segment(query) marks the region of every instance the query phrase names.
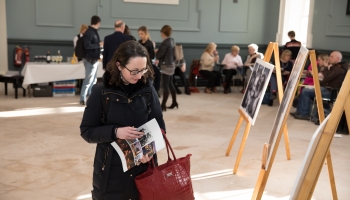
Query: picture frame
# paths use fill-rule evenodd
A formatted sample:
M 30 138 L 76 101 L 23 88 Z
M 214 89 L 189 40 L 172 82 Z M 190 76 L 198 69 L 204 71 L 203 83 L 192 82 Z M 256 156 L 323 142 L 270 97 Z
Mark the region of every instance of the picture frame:
M 346 15 L 350 15 L 350 0 L 348 0 L 347 5 L 347 6 L 346 9 L 347 7 L 346 11 Z
M 252 125 L 254 125 L 256 119 L 263 99 L 267 86 L 268 86 L 271 75 L 274 68 L 274 65 L 266 62 L 258 58 L 255 63 L 253 67 L 250 67 L 252 71 L 251 75 L 249 80 L 240 105 L 240 109 L 244 114 Z
M 268 169 L 269 163 L 271 158 L 272 152 L 271 152 L 274 147 L 276 143 L 277 137 L 279 133 L 283 128 L 282 123 L 283 125 L 284 118 L 290 114 L 288 112 L 287 114 L 287 109 L 290 104 L 291 104 L 292 98 L 294 95 L 295 88 L 299 86 L 297 86 L 297 81 L 299 80 L 299 76 L 304 67 L 304 65 L 308 55 L 308 49 L 302 46 L 301 46 L 294 64 L 292 72 L 290 74 L 288 82 L 284 92 L 282 100 L 278 109 L 276 117 L 273 124 L 268 144 L 268 149 L 266 158 L 267 160 L 262 163 L 266 162 L 264 170 L 267 171 Z

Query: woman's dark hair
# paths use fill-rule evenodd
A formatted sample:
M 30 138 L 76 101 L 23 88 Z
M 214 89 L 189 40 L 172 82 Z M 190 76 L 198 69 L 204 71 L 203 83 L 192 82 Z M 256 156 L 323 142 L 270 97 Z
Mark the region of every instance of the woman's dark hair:
M 124 33 L 123 34 L 127 35 L 131 35 L 131 33 L 129 28 L 126 24 L 125 26 Z
M 114 54 L 112 58 L 107 65 L 106 71 L 108 71 L 110 76 L 108 82 L 111 85 L 116 84 L 114 85 L 118 85 L 121 81 L 120 73 L 121 73 L 117 65 L 117 62 L 119 62 L 119 67 L 124 68 L 129 62 L 130 58 L 141 57 L 147 57 L 147 61 L 146 68 L 149 70 L 142 76 L 141 80 L 145 83 L 146 83 L 149 77 L 153 79 L 153 74 L 154 74 L 151 62 L 149 58 L 149 55 L 146 49 L 139 43 L 135 41 L 131 40 L 130 40 L 121 44 Z
M 168 25 L 164 25 L 161 29 L 160 33 L 161 31 L 165 36 L 169 37 L 170 36 L 172 32 L 172 28 Z

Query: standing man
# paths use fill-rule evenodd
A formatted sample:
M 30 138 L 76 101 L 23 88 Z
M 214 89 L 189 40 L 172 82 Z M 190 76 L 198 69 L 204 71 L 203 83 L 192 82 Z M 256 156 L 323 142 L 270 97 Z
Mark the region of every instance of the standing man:
M 301 42 L 300 42 L 296 40 L 295 39 L 295 32 L 293 31 L 289 31 L 288 33 L 288 37 L 289 37 L 291 41 L 287 42 L 284 47 L 284 49 L 287 49 L 291 51 L 292 53 L 292 55 L 291 62 L 295 63 L 294 62 L 298 54 L 299 50 L 301 46 Z
M 91 19 L 91 26 L 89 26 L 84 35 L 84 40 L 85 56 L 83 60 L 83 61 L 85 68 L 85 78 L 81 89 L 80 100 L 80 104 L 85 106 L 86 102 L 86 95 L 90 95 L 92 86 L 96 83 L 97 70 L 98 66 L 98 62 L 97 62 L 100 57 L 100 46 L 103 46 L 103 42 L 100 42 L 100 38 L 98 33 L 97 30 L 99 29 L 101 20 L 99 16 L 93 16 Z
M 112 59 L 113 56 L 115 51 L 117 50 L 120 45 L 126 41 L 134 39 L 131 36 L 123 34 L 125 29 L 125 24 L 123 21 L 119 20 L 117 20 L 114 25 L 115 29 L 115 31 L 113 34 L 109 35 L 104 38 L 104 44 L 103 49 L 104 47 L 103 56 L 103 69 L 105 70 L 107 67 L 108 62 Z

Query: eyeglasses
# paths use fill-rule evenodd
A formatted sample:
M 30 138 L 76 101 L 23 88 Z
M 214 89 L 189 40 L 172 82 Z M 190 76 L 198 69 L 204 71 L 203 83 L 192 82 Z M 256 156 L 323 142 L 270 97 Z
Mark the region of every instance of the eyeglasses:
M 131 73 L 129 74 L 134 76 L 140 73 L 141 73 L 141 75 L 145 74 L 148 70 L 149 69 L 145 68 L 139 71 L 137 70 L 132 70 L 128 69 L 125 65 L 125 68 Z

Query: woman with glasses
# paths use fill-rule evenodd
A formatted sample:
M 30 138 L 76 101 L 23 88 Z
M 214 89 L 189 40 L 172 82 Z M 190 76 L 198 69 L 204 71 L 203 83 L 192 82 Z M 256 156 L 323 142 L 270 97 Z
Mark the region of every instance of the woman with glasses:
M 166 111 L 167 107 L 166 107 L 166 103 L 169 95 L 169 89 L 172 97 L 172 103 L 170 107 L 168 107 L 168 108 L 172 109 L 176 107 L 178 108 L 178 104 L 176 100 L 176 91 L 172 80 L 173 80 L 172 76 L 173 76 L 175 70 L 174 55 L 174 50 L 175 44 L 173 38 L 170 37 L 172 32 L 172 28 L 168 25 L 164 25 L 161 30 L 161 37 L 163 38 L 163 42 L 161 43 L 157 52 L 156 53 L 156 57 L 158 61 L 159 59 L 159 64 L 161 71 L 162 75 L 161 77 L 163 88 L 163 97 L 161 107 L 162 111 Z
M 80 128 L 82 137 L 88 142 L 97 144 L 94 162 L 92 199 L 96 200 L 109 199 L 131 199 L 135 200 L 139 198 L 134 179 L 138 175 L 146 171 L 151 158 L 145 155 L 141 159 L 141 164 L 133 167 L 124 172 L 121 160 L 118 154 L 111 145 L 110 143 L 119 139 L 134 140 L 143 136 L 143 132 L 136 131 L 136 128 L 155 118 L 161 128 L 165 130 L 165 126 L 159 100 L 152 81 L 153 77 L 153 71 L 147 51 L 142 45 L 135 41 L 127 41 L 119 46 L 113 57 L 107 65 L 103 80 L 103 86 L 99 84 L 94 85 L 90 96 L 87 102 Z M 156 155 L 153 155 L 154 161 L 157 163 Z

